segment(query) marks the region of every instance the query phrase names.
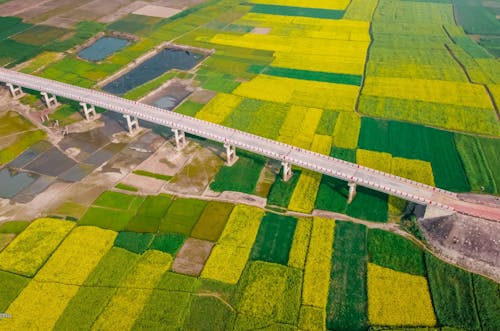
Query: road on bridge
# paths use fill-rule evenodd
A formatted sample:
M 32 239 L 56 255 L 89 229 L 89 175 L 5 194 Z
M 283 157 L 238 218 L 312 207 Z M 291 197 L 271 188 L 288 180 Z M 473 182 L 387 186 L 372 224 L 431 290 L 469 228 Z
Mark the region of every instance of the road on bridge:
M 429 205 L 450 213 L 456 211 L 474 216 L 500 221 L 500 209 L 483 205 L 478 205 L 460 200 L 457 194 L 386 173 L 334 158 L 248 133 L 180 114 L 94 90 L 79 87 L 6 69 L 0 68 L 0 81 L 18 86 L 56 95 L 127 115 L 133 116 L 143 120 L 230 145 L 294 165 L 353 183 L 421 204 Z

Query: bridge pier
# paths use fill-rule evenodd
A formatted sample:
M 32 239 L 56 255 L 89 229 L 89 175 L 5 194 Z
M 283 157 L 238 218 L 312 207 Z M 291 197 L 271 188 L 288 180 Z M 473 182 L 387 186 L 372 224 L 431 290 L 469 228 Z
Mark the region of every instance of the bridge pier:
M 81 107 L 82 105 L 82 110 L 84 114 L 85 118 L 87 122 L 91 120 L 91 119 L 95 119 L 97 116 L 94 105 L 91 105 L 84 102 L 80 102 Z
M 44 99 L 44 101 L 48 109 L 49 108 L 56 107 L 58 104 L 57 100 L 55 95 L 51 95 L 46 92 L 40 92 Z
M 353 182 L 349 182 L 348 184 L 349 188 L 349 195 L 348 197 L 347 204 L 350 204 L 352 202 L 356 195 L 356 190 L 357 184 Z
M 185 136 L 185 132 L 179 129 L 177 129 L 173 128 L 172 131 L 174 132 L 176 147 L 177 150 L 180 150 L 184 148 L 187 144 L 187 142 Z
M 224 146 L 226 149 L 226 164 L 227 166 L 231 166 L 238 160 L 238 156 L 236 154 L 236 147 L 229 144 L 225 143 Z
M 10 83 L 6 83 L 6 85 L 9 89 L 12 97 L 15 99 L 17 99 L 25 95 L 25 94 L 23 91 L 21 86 L 17 86 Z
M 282 178 L 284 182 L 286 182 L 291 178 L 293 174 L 290 163 L 286 162 L 282 162 L 281 164 L 283 167 L 283 171 Z
M 129 132 L 130 136 L 134 134 L 134 130 L 137 131 L 140 129 L 137 117 L 133 117 L 132 120 L 130 115 L 125 114 L 122 116 L 126 119 Z

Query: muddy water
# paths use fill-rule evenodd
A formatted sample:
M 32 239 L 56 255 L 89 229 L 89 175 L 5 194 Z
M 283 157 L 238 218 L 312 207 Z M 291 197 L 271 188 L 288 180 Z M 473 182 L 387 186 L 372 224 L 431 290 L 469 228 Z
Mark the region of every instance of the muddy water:
M 101 61 L 105 59 L 112 54 L 124 48 L 129 42 L 128 40 L 114 37 L 104 37 L 99 39 L 89 46 L 78 53 L 78 57 L 82 58 L 89 61 L 96 62 Z
M 0 197 L 9 199 L 15 196 L 34 182 L 38 177 L 38 176 L 30 173 L 13 171 L 7 168 L 3 168 L 5 169 L 0 170 Z
M 183 100 L 193 92 L 193 88 L 182 83 L 178 81 L 173 81 L 167 86 L 156 92 L 152 95 L 146 98 L 143 102 L 163 109 L 170 110 L 174 108 Z
M 155 78 L 172 69 L 187 70 L 192 68 L 203 59 L 204 55 L 185 50 L 175 49 L 165 49 L 122 76 L 111 82 L 103 87 L 103 90 L 113 94 L 121 95 Z

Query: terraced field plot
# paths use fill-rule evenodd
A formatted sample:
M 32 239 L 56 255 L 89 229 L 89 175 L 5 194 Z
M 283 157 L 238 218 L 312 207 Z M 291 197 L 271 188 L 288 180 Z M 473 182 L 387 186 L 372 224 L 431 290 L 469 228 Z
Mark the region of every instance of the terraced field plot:
M 500 302 L 497 294 L 498 284 L 449 265 L 426 253 L 419 247 L 403 237 L 381 230 L 369 230 L 363 225 L 320 218 L 315 219 L 284 217 L 244 205 L 231 206 L 210 202 L 198 223 L 207 217 L 224 219 L 221 236 L 213 243 L 174 233 L 121 232 L 49 218 L 36 220 L 27 227 L 20 227 L 14 222 L 1 227 L 3 232 L 21 233 L 0 254 L 0 286 L 5 290 L 0 305 L 12 318 L 0 320 L 2 328 L 29 328 L 42 325 L 47 329 L 65 329 L 77 321 L 84 328 L 114 329 L 118 325 L 125 329 L 157 327 L 167 325 L 182 328 L 216 327 L 222 329 L 297 327 L 301 329 L 363 329 L 369 326 L 430 326 L 477 327 L 479 322 L 484 329 L 494 329 L 500 321 L 494 311 Z M 97 199 L 93 205 L 134 204 L 136 197 L 123 195 L 110 200 L 113 194 L 109 191 Z M 141 198 L 142 204 L 147 204 L 161 196 Z M 454 276 L 452 285 L 443 278 L 445 274 Z M 203 233 L 203 227 L 194 226 L 197 234 Z M 181 217 L 178 222 L 191 222 Z M 142 222 L 135 219 L 135 227 Z M 125 318 L 122 309 L 128 311 Z

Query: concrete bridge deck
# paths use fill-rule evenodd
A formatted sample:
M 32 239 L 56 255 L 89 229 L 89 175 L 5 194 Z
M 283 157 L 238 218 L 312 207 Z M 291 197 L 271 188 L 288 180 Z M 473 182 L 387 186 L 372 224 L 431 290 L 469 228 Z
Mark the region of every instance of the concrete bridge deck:
M 79 87 L 6 69 L 0 68 L 0 82 L 59 96 L 138 118 L 142 120 L 154 123 L 219 142 L 272 158 L 287 164 L 291 164 L 329 176 L 335 177 L 353 184 L 360 185 L 414 202 L 430 206 L 451 214 L 455 211 L 474 216 L 500 221 L 500 209 L 483 205 L 478 205 L 460 200 L 457 194 L 403 178 L 331 157 L 230 128 L 137 102 L 129 100 L 99 91 Z

